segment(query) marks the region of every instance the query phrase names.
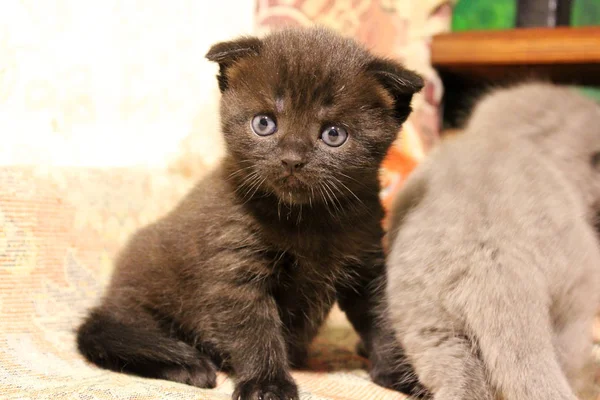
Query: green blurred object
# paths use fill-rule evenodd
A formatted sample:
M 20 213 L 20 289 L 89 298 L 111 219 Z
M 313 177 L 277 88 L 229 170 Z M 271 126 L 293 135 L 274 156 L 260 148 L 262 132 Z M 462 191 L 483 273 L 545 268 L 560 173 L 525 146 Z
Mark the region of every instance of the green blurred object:
M 571 26 L 591 26 L 600 25 L 600 0 L 574 0 L 571 16 Z
M 511 29 L 515 27 L 516 15 L 516 0 L 459 0 L 455 7 L 453 12 L 452 27 L 452 31 L 483 30 L 496 30 Z
M 587 96 L 597 101 L 598 102 L 600 102 L 600 87 L 594 87 L 590 86 L 588 87 L 577 87 L 577 89 L 579 89 L 583 95 Z

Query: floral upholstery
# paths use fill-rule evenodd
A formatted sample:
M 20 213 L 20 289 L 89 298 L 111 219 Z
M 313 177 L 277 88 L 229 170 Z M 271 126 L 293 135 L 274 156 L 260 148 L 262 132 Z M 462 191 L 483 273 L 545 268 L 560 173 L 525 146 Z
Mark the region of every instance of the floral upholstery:
M 80 398 L 114 399 L 155 399 L 172 398 L 229 399 L 233 388 L 231 380 L 224 374 L 219 374 L 217 389 L 202 390 L 171 382 L 146 379 L 106 371 L 87 364 L 75 349 L 74 330 L 86 311 L 99 297 L 109 278 L 114 255 L 134 230 L 168 211 L 190 187 L 192 180 L 158 170 L 127 168 L 96 169 L 95 168 L 37 167 L 0 167 L 0 275 L 0 398 L 23 399 L 65 399 Z M 399 394 L 372 384 L 366 372 L 367 361 L 353 353 L 357 338 L 340 311 L 336 310 L 312 348 L 309 371 L 294 372 L 304 399 L 399 399 Z

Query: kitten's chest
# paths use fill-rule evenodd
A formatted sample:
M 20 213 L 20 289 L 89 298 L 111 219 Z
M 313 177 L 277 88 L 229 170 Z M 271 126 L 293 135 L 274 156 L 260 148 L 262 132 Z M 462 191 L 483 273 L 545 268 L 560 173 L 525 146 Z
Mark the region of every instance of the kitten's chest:
M 273 268 L 271 278 L 271 291 L 280 307 L 286 309 L 306 309 L 315 304 L 322 304 L 321 308 L 334 302 L 336 287 L 339 283 L 346 266 L 339 262 L 323 259 L 301 258 L 287 252 Z
M 379 254 L 381 249 L 382 230 L 377 220 L 364 218 L 345 223 L 325 223 L 313 218 L 300 224 L 292 223 L 288 224 L 284 221 L 268 225 L 263 224 L 260 231 L 264 247 L 271 249 L 268 255 L 270 267 L 271 281 L 272 286 L 291 291 L 298 290 L 312 291 L 341 284 L 348 285 L 348 276 L 360 266 L 367 263 L 372 254 Z
M 322 250 L 316 251 L 308 251 L 298 252 L 297 249 L 292 248 L 284 251 L 273 251 L 269 253 L 269 258 L 273 260 L 270 264 L 272 285 L 287 290 L 291 290 L 297 287 L 310 286 L 314 286 L 321 282 L 334 282 L 338 276 L 346 267 L 344 260 L 330 252 Z
M 288 214 L 282 206 L 282 212 L 276 212 L 277 208 L 264 207 L 252 214 L 254 227 L 263 240 L 263 244 L 268 248 L 282 250 L 291 254 L 300 261 L 323 266 L 334 264 L 345 263 L 349 260 L 357 260 L 365 249 L 380 246 L 383 233 L 380 223 L 383 213 L 379 203 L 365 202 L 365 206 L 357 210 L 350 207 L 336 214 L 332 214 L 316 208 L 312 210 L 310 207 L 288 209 Z
M 273 261 L 270 266 L 271 272 L 270 282 L 273 292 L 279 293 L 280 298 L 293 298 L 306 296 L 317 297 L 330 297 L 338 286 L 351 284 L 350 280 L 353 275 L 352 271 L 356 271 L 357 267 L 365 262 L 363 253 L 364 245 L 348 246 L 343 237 L 329 239 L 320 236 L 313 242 L 304 240 L 301 246 L 291 246 L 285 251 L 274 251 L 268 256 Z
M 365 249 L 380 246 L 382 235 L 378 225 L 372 227 L 358 222 L 352 226 L 331 228 L 322 226 L 296 227 L 276 227 L 266 232 L 265 240 L 269 247 L 285 250 L 288 255 L 293 258 L 295 264 L 300 264 L 304 270 L 317 266 L 321 269 L 351 263 L 357 263 Z

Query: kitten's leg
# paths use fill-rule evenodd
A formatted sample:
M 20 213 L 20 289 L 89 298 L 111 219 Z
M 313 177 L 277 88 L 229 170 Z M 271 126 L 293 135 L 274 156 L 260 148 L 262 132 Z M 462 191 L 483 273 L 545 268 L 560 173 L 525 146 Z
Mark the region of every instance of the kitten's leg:
M 327 289 L 323 288 L 319 288 L 311 293 L 312 298 L 310 302 L 306 302 L 301 299 L 295 298 L 297 304 L 288 310 L 283 309 L 281 315 L 285 328 L 285 336 L 288 353 L 288 358 L 290 366 L 294 368 L 304 368 L 307 364 L 309 347 L 330 311 L 334 300 L 335 295 L 326 296 Z M 318 294 L 324 294 L 318 298 L 314 298 Z
M 590 400 L 595 400 L 599 398 L 600 394 L 596 389 L 594 383 L 595 366 L 593 361 L 592 354 L 593 342 L 591 332 L 591 328 L 593 325 L 593 320 L 582 318 L 570 322 L 555 334 L 555 346 L 560 364 L 570 383 L 581 399 Z
M 337 293 L 339 306 L 346 314 L 349 320 L 361 338 L 363 348 L 372 363 L 370 374 L 374 382 L 382 386 L 417 396 L 425 395 L 426 391 L 420 383 L 411 366 L 405 357 L 403 350 L 396 339 L 385 315 L 385 300 L 384 296 L 385 280 L 384 260 L 382 252 L 380 257 L 367 268 L 358 267 L 359 281 L 351 286 L 338 286 Z
M 480 265 L 480 271 L 486 275 L 480 277 L 478 286 L 469 291 L 457 289 L 454 302 L 447 305 L 462 313 L 476 341 L 493 386 L 503 395 L 505 400 L 577 400 L 558 361 L 553 342 L 553 330 L 548 308 L 550 301 L 545 295 L 543 285 L 546 281 L 535 276 L 511 276 L 509 280 L 504 275 L 511 272 L 521 273 L 524 269 L 490 268 Z M 511 281 L 510 286 L 497 283 Z
M 169 337 L 158 325 L 151 316 L 141 311 L 130 312 L 131 318 L 126 322 L 117 319 L 109 312 L 97 309 L 92 311 L 86 320 L 79 328 L 77 334 L 77 342 L 79 350 L 88 360 L 104 368 L 120 372 L 125 372 L 145 377 L 170 380 L 203 388 L 213 388 L 216 384 L 216 367 L 208 357 L 189 345 L 175 338 Z
M 227 283 L 234 290 L 215 290 L 210 299 L 210 306 L 206 304 L 207 299 L 200 299 L 204 303 L 199 305 L 199 311 L 210 313 L 212 319 L 208 325 L 205 319 L 197 329 L 222 352 L 228 355 L 229 362 L 236 376 L 236 384 L 232 399 L 251 400 L 263 399 L 274 400 L 287 400 L 298 399 L 297 388 L 289 372 L 287 350 L 283 333 L 283 326 L 275 300 L 269 293 L 265 280 L 251 280 L 242 284 Z M 243 269 L 246 273 L 251 267 Z
M 582 400 L 600 400 L 600 389 L 594 384 L 595 366 L 592 354 L 593 344 L 593 328 L 600 297 L 600 271 L 597 264 L 600 254 L 591 251 L 595 246 L 596 237 L 592 236 L 591 246 L 586 246 L 581 250 L 573 250 L 576 254 L 583 255 L 584 261 L 578 263 L 579 278 L 573 275 L 571 279 L 574 286 L 569 290 L 565 290 L 560 304 L 553 307 L 554 337 L 555 347 L 559 362 L 571 385 Z M 579 244 L 587 243 L 579 237 Z
M 453 326 L 453 322 L 445 317 L 444 310 L 435 308 L 435 302 L 428 299 L 421 299 L 414 303 L 410 315 L 405 315 L 400 318 L 394 318 L 397 327 L 402 333 L 400 337 L 413 364 L 419 379 L 428 390 L 434 394 L 433 400 L 495 400 L 494 392 L 488 382 L 485 368 L 482 361 L 478 358 L 477 351 L 469 338 Z M 420 299 L 416 296 L 410 299 Z
M 554 338 L 555 347 L 559 362 L 571 385 L 582 399 L 593 399 L 600 398 L 600 392 L 596 394 L 596 389 L 594 383 L 594 376 L 595 370 L 592 355 L 593 343 L 592 334 L 592 330 L 594 319 L 590 304 L 583 303 L 575 305 L 566 311 L 570 315 L 566 315 L 567 320 L 560 328 L 556 330 Z M 587 293 L 583 289 L 582 293 Z M 588 315 L 584 315 L 587 311 Z
M 309 347 L 330 311 L 335 299 L 335 291 L 327 284 L 323 282 L 322 273 L 315 276 L 305 276 L 307 272 L 303 272 L 303 276 L 289 276 L 292 281 L 303 282 L 300 284 L 287 286 L 283 285 L 273 292 L 273 296 L 278 306 L 288 353 L 288 360 L 291 367 L 296 368 L 303 368 L 307 366 Z

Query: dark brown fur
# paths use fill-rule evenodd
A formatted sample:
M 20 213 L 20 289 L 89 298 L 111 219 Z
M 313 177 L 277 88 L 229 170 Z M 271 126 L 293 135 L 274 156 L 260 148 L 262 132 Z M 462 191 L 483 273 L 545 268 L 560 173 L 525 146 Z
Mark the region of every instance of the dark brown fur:
M 374 322 L 373 307 L 381 301 L 384 272 L 384 258 L 381 246 L 383 213 L 378 197 L 378 168 L 399 128 L 409 114 L 412 95 L 422 87 L 422 79 L 393 62 L 376 58 L 353 42 L 322 29 L 281 31 L 260 39 L 246 38 L 214 45 L 206 56 L 220 65 L 219 85 L 222 92 L 222 128 L 228 152 L 221 166 L 200 182 L 170 214 L 137 232 L 119 256 L 112 281 L 100 306 L 94 309 L 78 331 L 78 348 L 89 360 L 105 368 L 146 376 L 167 379 L 202 387 L 215 387 L 215 372 L 219 367 L 236 373 L 235 399 L 297 399 L 297 389 L 288 368 L 304 364 L 308 347 L 336 299 L 360 335 L 373 364 L 371 375 L 377 383 L 409 392 L 417 385 L 408 368 L 394 368 L 402 354 L 388 329 Z M 348 142 L 337 148 L 327 147 L 318 137 L 326 124 L 345 126 L 349 134 Z M 255 114 L 268 114 L 278 121 L 278 132 L 264 138 L 253 133 L 249 123 Z M 281 160 L 292 158 L 299 165 L 292 178 Z

